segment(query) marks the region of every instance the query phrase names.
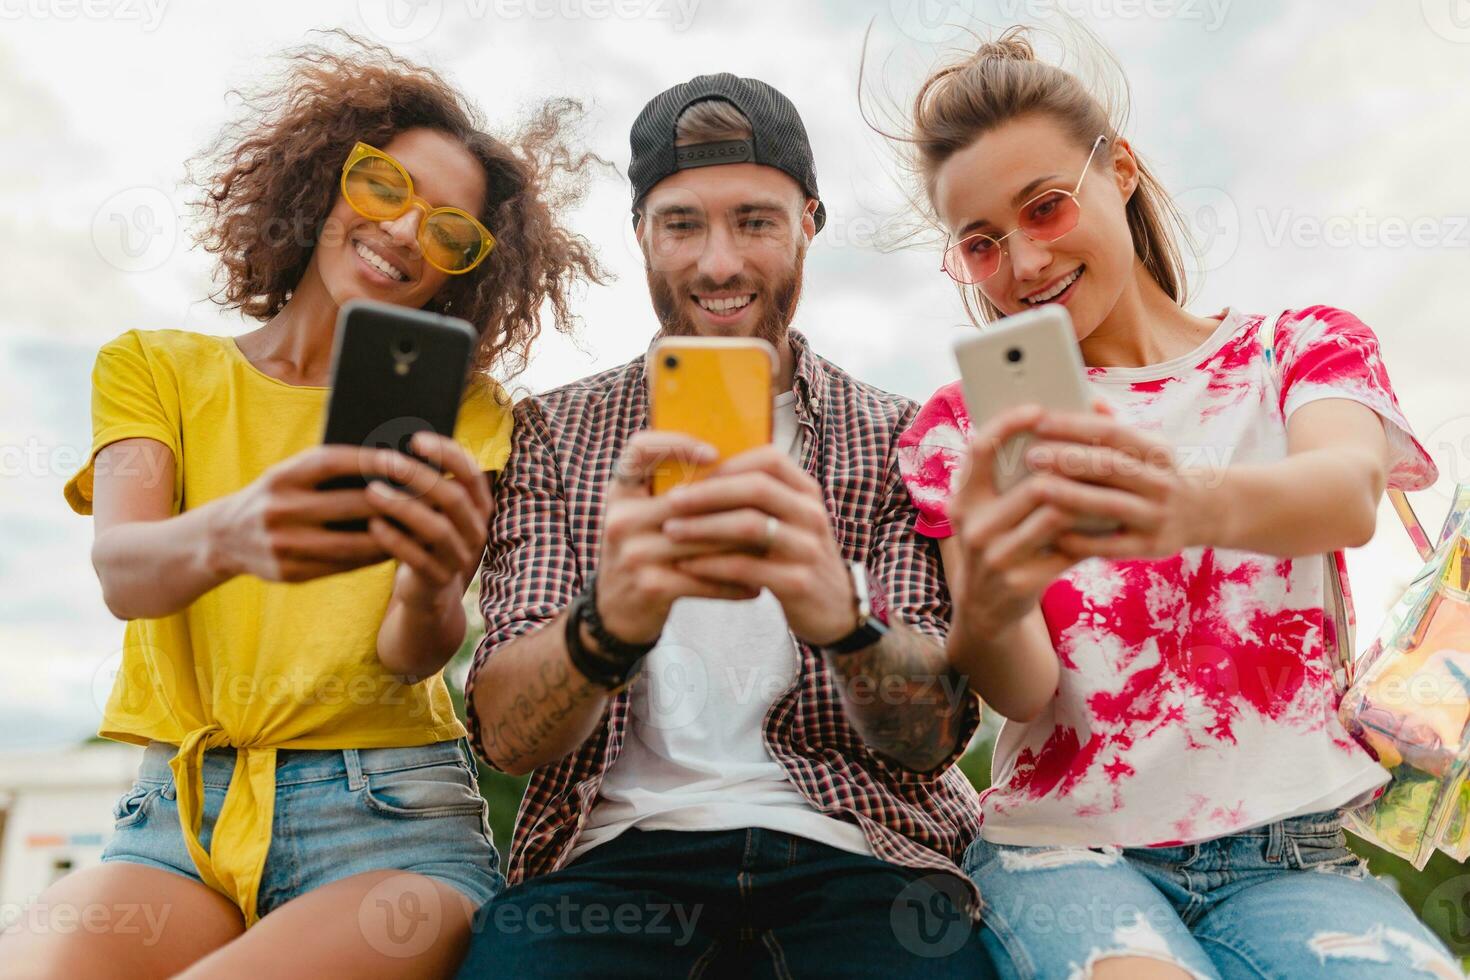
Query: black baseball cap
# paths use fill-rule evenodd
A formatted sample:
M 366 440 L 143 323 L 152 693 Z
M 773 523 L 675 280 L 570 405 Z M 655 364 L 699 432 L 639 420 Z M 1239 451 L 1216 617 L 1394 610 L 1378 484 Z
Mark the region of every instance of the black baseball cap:
M 814 219 L 817 232 L 824 226 L 826 213 L 817 190 L 815 166 L 805 127 L 794 105 L 778 90 L 759 80 L 721 73 L 701 76 L 668 89 L 648 102 L 635 121 L 630 132 L 631 158 L 629 169 L 635 212 L 639 202 L 660 181 L 678 171 L 703 166 L 749 162 L 774 167 L 793 177 L 809 197 L 819 200 Z M 723 99 L 738 108 L 750 122 L 753 139 L 675 146 L 676 121 L 691 105 L 710 99 Z

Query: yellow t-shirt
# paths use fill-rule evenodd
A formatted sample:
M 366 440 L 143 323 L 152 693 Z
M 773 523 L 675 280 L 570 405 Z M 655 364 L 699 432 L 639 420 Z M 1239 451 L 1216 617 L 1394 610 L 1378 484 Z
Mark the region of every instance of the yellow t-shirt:
M 276 748 L 325 749 L 415 746 L 461 737 L 466 733 L 456 717 L 441 673 L 414 686 L 398 682 L 379 664 L 375 641 L 391 594 L 396 563 L 384 563 L 295 585 L 238 575 L 173 615 L 127 623 L 121 665 L 99 730 L 102 737 L 141 744 L 157 739 L 181 746 L 173 763 L 184 835 L 203 879 L 239 904 L 248 924 L 255 921 L 255 896 L 270 839 Z M 173 514 L 238 491 L 275 463 L 320 443 L 328 388 L 287 385 L 252 366 L 232 339 L 175 330 L 133 331 L 102 347 L 93 373 L 93 442 L 90 458 L 65 487 L 66 501 L 80 514 L 91 514 L 95 454 L 110 443 L 140 437 L 159 441 L 174 454 Z M 502 469 L 510 452 L 511 415 L 507 398 L 493 381 L 472 382 L 461 405 L 455 436 L 486 472 Z M 203 752 L 218 745 L 238 748 L 236 770 L 208 854 L 199 845 Z M 142 466 L 115 452 L 114 465 Z

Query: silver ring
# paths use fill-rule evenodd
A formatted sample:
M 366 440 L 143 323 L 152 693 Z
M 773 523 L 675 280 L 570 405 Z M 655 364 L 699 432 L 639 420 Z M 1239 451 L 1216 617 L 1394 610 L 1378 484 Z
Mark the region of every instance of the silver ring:
M 774 545 L 776 536 L 780 523 L 776 517 L 768 515 L 766 520 L 764 546 L 761 554 L 769 554 Z

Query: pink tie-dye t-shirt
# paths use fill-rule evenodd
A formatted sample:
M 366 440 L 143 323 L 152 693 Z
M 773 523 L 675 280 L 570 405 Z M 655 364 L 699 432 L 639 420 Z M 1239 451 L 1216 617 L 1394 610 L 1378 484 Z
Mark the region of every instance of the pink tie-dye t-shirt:
M 1379 787 L 1387 774 L 1348 736 L 1337 719 L 1331 665 L 1324 646 L 1324 569 L 1320 555 L 1293 560 L 1228 549 L 1194 548 L 1161 560 L 1087 560 L 1073 567 L 1045 590 L 1040 604 L 1062 669 L 1057 694 L 1032 723 L 1005 722 L 995 746 L 993 786 L 983 794 L 983 837 L 997 843 L 1147 846 L 1200 842 L 1294 815 L 1340 806 Z M 1371 330 L 1349 312 L 1318 306 L 1286 313 L 1277 327 L 1278 388 L 1259 343 L 1260 316 L 1223 311 L 1219 328 L 1199 349 L 1168 362 L 1139 368 L 1090 368 L 1089 381 L 1120 418 L 1169 442 L 1183 466 L 1196 469 L 1282 460 L 1287 454 L 1286 419 L 1303 404 L 1330 397 L 1363 403 L 1382 416 L 1391 450 L 1390 485 L 1412 490 L 1432 484 L 1437 473 L 1400 412 Z M 900 440 L 900 467 L 920 514 L 920 532 L 940 538 L 951 533 L 946 507 L 970 425 L 957 383 L 938 391 Z

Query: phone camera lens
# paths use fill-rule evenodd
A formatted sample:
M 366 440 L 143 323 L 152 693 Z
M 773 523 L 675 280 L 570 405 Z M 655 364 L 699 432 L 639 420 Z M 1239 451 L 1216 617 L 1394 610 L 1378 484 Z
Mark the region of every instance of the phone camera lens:
M 1019 363 L 1023 358 L 1023 353 L 1021 349 L 1013 347 L 1007 350 L 1005 355 L 1008 362 L 1014 364 Z
M 412 338 L 404 337 L 397 340 L 397 351 L 403 355 L 408 355 L 414 352 L 414 346 Z
M 669 369 L 673 369 L 677 368 L 679 362 L 677 357 L 673 355 L 669 355 L 665 357 L 664 362 L 665 367 Z

